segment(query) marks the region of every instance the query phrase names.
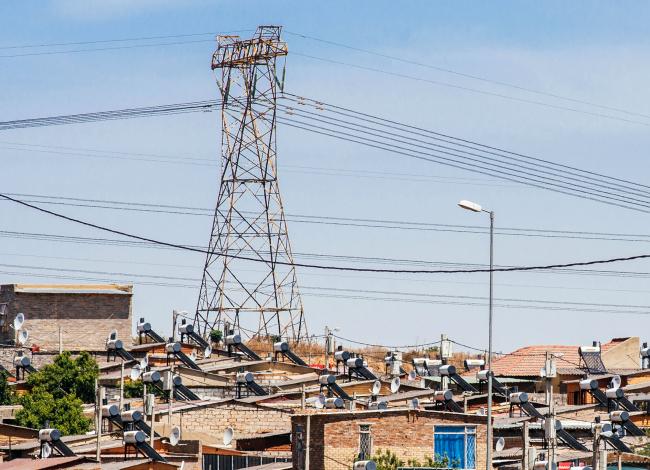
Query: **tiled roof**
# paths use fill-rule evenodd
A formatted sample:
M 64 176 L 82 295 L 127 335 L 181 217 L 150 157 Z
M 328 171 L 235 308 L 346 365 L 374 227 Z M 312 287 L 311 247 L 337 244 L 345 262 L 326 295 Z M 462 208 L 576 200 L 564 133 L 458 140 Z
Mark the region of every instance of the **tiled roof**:
M 570 369 L 579 374 L 581 372 L 580 367 L 580 363 L 579 346 L 563 345 L 535 345 L 521 348 L 509 354 L 497 358 L 492 361 L 492 366 L 495 376 L 526 377 L 538 377 L 545 364 L 546 352 L 554 353 L 558 373 Z M 615 338 L 609 342 L 601 345 L 601 352 L 604 353 L 626 340 L 628 338 Z

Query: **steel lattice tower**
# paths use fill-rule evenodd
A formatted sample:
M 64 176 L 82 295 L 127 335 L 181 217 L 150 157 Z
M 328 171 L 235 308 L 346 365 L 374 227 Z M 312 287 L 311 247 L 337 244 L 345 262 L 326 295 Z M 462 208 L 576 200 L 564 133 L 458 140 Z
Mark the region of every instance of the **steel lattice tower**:
M 297 342 L 307 334 L 278 181 L 276 161 L 276 105 L 278 80 L 276 62 L 287 55 L 287 46 L 280 38 L 281 26 L 260 26 L 252 39 L 242 39 L 237 36 L 219 36 L 217 49 L 212 58 L 212 70 L 219 69 L 217 80 L 222 99 L 222 158 L 220 187 L 197 307 L 195 323 L 204 335 L 214 328 L 225 331 L 227 324 L 249 337 L 265 337 L 278 336 Z

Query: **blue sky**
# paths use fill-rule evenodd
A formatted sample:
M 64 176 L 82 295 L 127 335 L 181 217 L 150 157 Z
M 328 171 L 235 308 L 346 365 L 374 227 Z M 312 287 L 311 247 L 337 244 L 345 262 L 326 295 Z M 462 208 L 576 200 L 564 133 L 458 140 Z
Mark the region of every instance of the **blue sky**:
M 82 0 L 2 3 L 0 10 L 0 120 L 104 110 L 215 98 L 218 92 L 209 63 L 215 44 L 210 34 L 176 39 L 44 48 L 7 48 L 12 46 L 248 30 L 260 24 L 283 24 L 289 46 L 286 85 L 288 91 L 458 136 L 649 185 L 648 124 L 637 124 L 545 107 L 310 59 L 305 54 L 474 89 L 593 112 L 598 110 L 305 39 L 291 33 L 301 33 L 431 65 L 641 113 L 648 113 L 648 5 L 642 2 L 606 3 L 526 2 L 257 2 Z M 278 161 L 284 202 L 287 213 L 459 224 L 487 224 L 487 219 L 457 209 L 458 199 L 473 199 L 497 212 L 497 226 L 647 234 L 648 215 L 514 184 L 280 127 L 278 131 Z M 220 128 L 218 113 L 198 114 L 6 131 L 0 133 L 3 192 L 212 207 L 217 195 Z M 299 269 L 299 283 L 305 287 L 304 302 L 310 331 L 319 335 L 325 325 L 341 327 L 341 336 L 391 344 L 435 341 L 443 332 L 463 343 L 484 347 L 486 338 L 486 307 L 335 299 L 307 295 L 307 286 L 446 295 L 487 296 L 487 275 L 427 276 L 332 274 Z M 202 256 L 165 250 L 64 243 L 1 237 L 0 258 L 0 282 L 55 282 L 50 273 L 78 276 L 85 270 L 194 279 L 201 276 Z M 487 263 L 487 239 L 484 235 L 384 230 L 295 223 L 289 227 L 295 253 L 320 253 L 470 263 Z M 636 334 L 648 328 L 648 316 L 506 308 L 496 310 L 495 349 L 506 350 L 528 343 L 583 343 Z M 648 306 L 648 277 L 544 273 L 497 274 L 495 297 Z M 496 241 L 497 264 L 539 264 L 648 253 L 648 242 L 598 241 L 501 236 Z M 207 244 L 211 222 L 209 217 L 140 213 L 49 205 L 64 213 L 139 234 L 182 243 Z M 193 310 L 199 289 L 142 285 L 136 276 L 85 274 L 135 283 L 134 317 L 145 316 L 163 331 L 169 330 L 171 309 Z M 0 230 L 91 237 L 107 236 L 2 203 Z M 93 151 L 52 150 L 52 146 L 214 160 L 214 167 L 113 158 L 92 158 Z M 1 57 L 29 53 L 194 40 L 198 42 L 75 53 Z M 649 272 L 650 263 L 642 261 L 601 268 L 620 271 Z

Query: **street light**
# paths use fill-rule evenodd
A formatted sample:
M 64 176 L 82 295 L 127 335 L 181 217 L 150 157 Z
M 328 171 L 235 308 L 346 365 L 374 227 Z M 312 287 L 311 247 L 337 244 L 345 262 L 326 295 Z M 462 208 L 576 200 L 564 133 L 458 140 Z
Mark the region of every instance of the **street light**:
M 488 398 L 487 421 L 488 421 L 487 432 L 486 469 L 492 470 L 492 378 L 493 374 L 491 369 L 492 353 L 492 335 L 493 313 L 493 245 L 494 223 L 494 212 L 483 209 L 481 205 L 467 200 L 462 200 L 457 204 L 462 208 L 474 212 L 484 212 L 490 215 L 490 242 L 489 263 L 490 267 L 489 276 L 489 316 L 488 339 L 488 356 L 487 360 L 488 374 Z

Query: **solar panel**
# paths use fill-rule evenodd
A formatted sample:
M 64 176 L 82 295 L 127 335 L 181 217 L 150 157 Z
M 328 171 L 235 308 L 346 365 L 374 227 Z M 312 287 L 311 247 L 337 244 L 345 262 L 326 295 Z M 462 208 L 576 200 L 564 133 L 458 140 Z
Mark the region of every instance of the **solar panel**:
M 581 359 L 581 361 L 590 374 L 603 374 L 607 373 L 606 368 L 602 360 L 601 354 L 601 350 L 599 346 L 582 346 L 579 348 L 579 352 Z

